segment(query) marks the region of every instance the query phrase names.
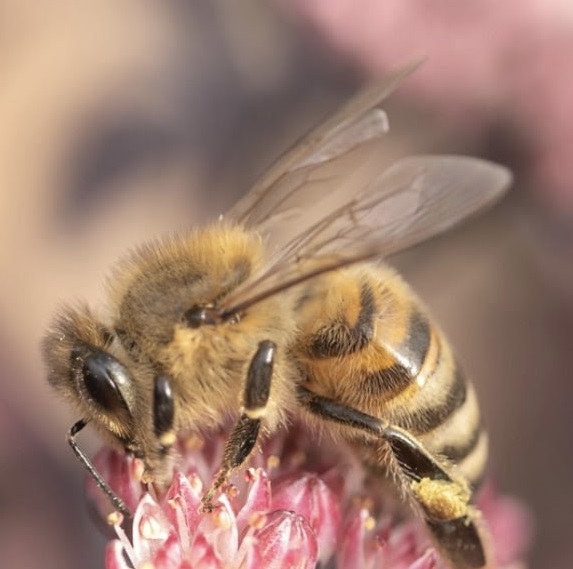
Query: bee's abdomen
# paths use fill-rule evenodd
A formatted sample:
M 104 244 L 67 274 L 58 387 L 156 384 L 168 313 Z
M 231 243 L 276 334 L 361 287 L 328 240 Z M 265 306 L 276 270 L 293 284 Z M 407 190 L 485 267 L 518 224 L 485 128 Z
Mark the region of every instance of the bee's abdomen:
M 311 305 L 316 316 L 305 322 L 307 333 L 301 343 L 305 351 L 303 356 L 310 389 L 367 413 L 380 417 L 411 432 L 433 453 L 446 457 L 456 464 L 470 483 L 477 483 L 482 475 L 487 455 L 487 437 L 481 426 L 478 405 L 474 389 L 455 360 L 448 342 L 437 327 L 433 325 L 420 303 L 404 282 L 387 268 L 370 267 L 362 271 L 348 272 L 348 277 L 337 275 L 331 289 L 313 297 Z M 320 317 L 319 307 L 325 310 Z
M 474 388 L 453 356 L 450 348 L 442 336 L 437 335 L 441 348 L 439 357 L 426 380 L 426 384 L 417 393 L 411 392 L 412 415 L 406 417 L 409 428 L 430 451 L 445 457 L 454 463 L 472 485 L 477 486 L 482 478 L 487 459 L 488 443 L 487 434 L 482 426 L 477 398 Z

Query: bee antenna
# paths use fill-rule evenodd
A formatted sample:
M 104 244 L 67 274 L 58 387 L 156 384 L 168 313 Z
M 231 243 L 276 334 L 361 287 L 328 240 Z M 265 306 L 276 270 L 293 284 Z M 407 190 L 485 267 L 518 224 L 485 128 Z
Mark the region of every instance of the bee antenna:
M 114 508 L 126 517 L 131 518 L 132 514 L 121 498 L 113 491 L 103 478 L 83 451 L 79 447 L 76 441 L 75 437 L 88 423 L 86 419 L 81 419 L 74 424 L 68 432 L 66 439 L 77 458 L 84 466 L 97 485 L 109 499 Z

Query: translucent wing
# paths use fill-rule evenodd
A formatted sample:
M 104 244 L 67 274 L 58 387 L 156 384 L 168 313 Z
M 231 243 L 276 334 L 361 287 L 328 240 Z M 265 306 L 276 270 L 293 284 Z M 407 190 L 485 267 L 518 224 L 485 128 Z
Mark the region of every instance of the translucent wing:
M 293 205 L 300 205 L 305 199 L 308 189 L 305 183 L 310 171 L 326 163 L 333 162 L 351 152 L 359 146 L 382 137 L 388 132 L 388 123 L 385 112 L 377 107 L 396 87 L 399 83 L 419 66 L 420 62 L 415 62 L 399 70 L 391 76 L 369 86 L 356 95 L 336 113 L 308 134 L 288 151 L 267 171 L 246 196 L 241 199 L 225 216 L 244 225 L 257 228 L 270 236 L 275 231 L 277 223 L 281 224 L 283 219 L 290 216 Z M 332 193 L 332 188 L 326 188 L 326 193 Z M 318 197 L 315 188 L 314 199 Z
M 390 254 L 445 230 L 470 214 L 484 207 L 502 194 L 512 178 L 506 169 L 483 161 L 459 157 L 417 157 L 403 160 L 390 167 L 379 146 L 388 129 L 386 115 L 377 107 L 403 79 L 418 67 L 419 61 L 400 70 L 385 80 L 361 91 L 335 114 L 279 159 L 246 196 L 237 203 L 225 217 L 261 233 L 271 248 L 269 262 L 263 270 L 234 291 L 225 301 L 224 312 L 231 315 L 269 296 L 321 273 L 374 257 Z
M 306 171 L 304 186 L 318 182 L 343 187 L 336 205 L 317 204 L 312 191 L 306 193 L 307 199 L 291 210 L 293 215 L 291 222 L 297 229 L 294 235 L 280 243 L 264 270 L 235 291 L 225 302 L 225 313 L 232 313 L 242 310 L 261 300 L 319 274 L 374 257 L 381 257 L 396 252 L 446 230 L 468 216 L 484 208 L 500 197 L 511 182 L 511 174 L 506 168 L 479 159 L 454 156 L 419 156 L 401 160 L 381 173 L 374 159 L 358 161 L 364 168 L 348 172 L 344 168 L 336 174 L 335 161 L 326 170 L 334 172 L 333 177 L 317 176 L 315 165 L 308 165 L 300 171 Z M 317 218 L 317 211 L 323 214 Z

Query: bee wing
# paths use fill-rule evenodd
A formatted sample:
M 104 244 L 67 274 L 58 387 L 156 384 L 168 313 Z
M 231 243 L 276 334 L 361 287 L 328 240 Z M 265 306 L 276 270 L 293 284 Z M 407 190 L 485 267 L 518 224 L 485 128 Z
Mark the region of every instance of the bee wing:
M 484 208 L 500 197 L 511 182 L 511 174 L 507 168 L 479 159 L 455 156 L 418 156 L 401 160 L 381 173 L 375 160 L 357 160 L 365 167 L 348 173 L 346 168 L 331 177 L 315 176 L 317 169 L 315 165 L 306 166 L 305 186 L 319 180 L 334 187 L 343 181 L 338 204 L 331 206 L 316 200 L 312 190 L 306 193 L 307 198 L 294 209 L 291 224 L 297 228 L 294 235 L 275 242 L 276 249 L 264 270 L 238 288 L 225 302 L 225 313 L 238 312 L 270 296 L 315 276 L 357 262 L 394 253 L 445 231 L 466 217 Z M 326 170 L 332 171 L 339 159 L 335 159 Z M 357 158 L 363 158 L 364 150 L 359 150 Z M 324 173 L 325 167 L 318 169 Z
M 289 214 L 293 204 L 299 206 L 309 189 L 305 183 L 309 172 L 322 164 L 334 161 L 350 152 L 364 143 L 383 137 L 389 130 L 386 114 L 378 107 L 398 85 L 401 81 L 415 70 L 422 62 L 415 62 L 402 68 L 383 80 L 376 82 L 360 91 L 336 113 L 308 134 L 281 157 L 262 177 L 254 186 L 225 216 L 246 226 L 257 227 L 259 231 L 272 233 L 275 224 Z M 318 198 L 315 190 L 314 199 Z M 333 191 L 327 188 L 328 194 Z

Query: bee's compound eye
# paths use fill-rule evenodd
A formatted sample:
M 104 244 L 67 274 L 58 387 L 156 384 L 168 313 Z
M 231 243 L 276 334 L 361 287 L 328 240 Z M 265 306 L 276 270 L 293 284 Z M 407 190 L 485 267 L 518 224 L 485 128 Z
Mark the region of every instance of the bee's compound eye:
M 129 409 L 122 392 L 130 387 L 130 381 L 128 373 L 124 366 L 109 354 L 100 350 L 94 350 L 82 355 L 78 358 L 81 363 L 80 375 L 83 382 L 83 386 L 90 398 L 106 412 L 115 413 Z
M 189 309 L 184 314 L 184 320 L 189 327 L 195 329 L 207 325 L 215 325 L 220 323 L 221 319 L 220 315 L 216 309 L 210 307 L 198 306 L 196 305 Z

